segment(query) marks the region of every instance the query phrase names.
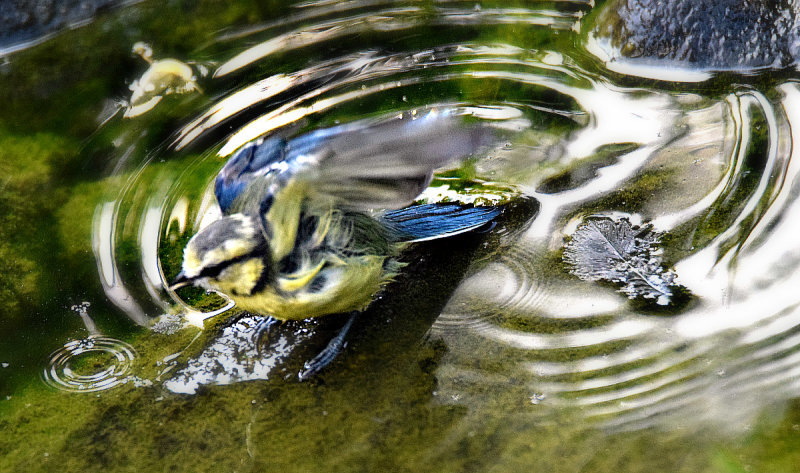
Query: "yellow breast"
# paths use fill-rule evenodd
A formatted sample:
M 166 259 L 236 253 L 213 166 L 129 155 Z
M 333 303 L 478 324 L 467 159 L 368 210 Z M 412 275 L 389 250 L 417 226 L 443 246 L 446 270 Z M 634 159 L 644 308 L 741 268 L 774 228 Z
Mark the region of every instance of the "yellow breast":
M 274 284 L 267 285 L 264 289 L 250 296 L 238 296 L 232 297 L 240 309 L 271 316 L 283 320 L 298 320 L 330 314 L 364 310 L 371 302 L 376 293 L 391 279 L 392 275 L 383 270 L 386 257 L 370 255 L 345 258 L 334 264 L 329 263 L 323 269 L 315 268 L 313 277 L 304 278 L 301 285 L 296 278 L 282 277 Z

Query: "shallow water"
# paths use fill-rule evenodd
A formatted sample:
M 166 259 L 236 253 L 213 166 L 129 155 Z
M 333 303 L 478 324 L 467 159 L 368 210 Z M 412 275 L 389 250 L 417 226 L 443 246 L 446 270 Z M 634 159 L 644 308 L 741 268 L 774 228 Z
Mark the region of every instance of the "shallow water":
M 168 5 L 144 2 L 109 13 L 93 23 L 12 55 L 0 69 L 0 101 L 10 104 L 0 123 L 3 219 L 0 223 L 0 292 L 7 306 L 0 349 L 0 471 L 44 471 L 56 464 L 63 471 L 263 471 L 524 471 L 796 471 L 799 427 L 798 324 L 797 161 L 793 145 L 800 106 L 800 86 L 791 71 L 760 71 L 757 75 L 666 70 L 667 82 L 614 72 L 593 55 L 588 35 L 597 6 L 583 1 L 532 3 L 351 1 L 264 5 Z M 218 215 L 211 183 L 231 152 L 254 138 L 279 131 L 289 136 L 362 118 L 424 113 L 432 109 L 450 109 L 495 128 L 498 141 L 449 175 L 494 189 L 514 189 L 507 211 L 491 231 L 415 246 L 403 257 L 409 266 L 359 320 L 343 354 L 316 379 L 298 383 L 296 373 L 336 332 L 342 317 L 272 325 L 264 316 L 239 314 L 224 297 L 166 289 L 189 237 Z M 660 273 L 677 275 L 668 298 L 627 297 L 620 281 L 591 281 L 563 255 L 591 219 L 632 223 L 655 232 L 647 256 Z M 180 60 L 190 72 L 166 88 L 147 87 L 147 63 L 129 53 L 137 41 L 149 42 L 155 60 Z

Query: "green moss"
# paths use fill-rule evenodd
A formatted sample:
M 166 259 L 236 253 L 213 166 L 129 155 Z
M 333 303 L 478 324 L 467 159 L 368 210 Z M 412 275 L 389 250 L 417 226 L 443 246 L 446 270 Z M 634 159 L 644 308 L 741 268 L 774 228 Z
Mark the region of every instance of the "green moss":
M 66 192 L 58 178 L 60 169 L 71 164 L 69 158 L 75 147 L 74 143 L 54 135 L 44 134 L 25 136 L 12 136 L 0 129 L 0 175 L 4 176 L 0 194 L 0 249 L 0 298 L 5 304 L 4 319 L 20 319 L 26 310 L 41 303 L 50 288 L 46 268 L 53 260 L 47 256 L 54 242 L 49 227 L 52 213 L 62 202 Z
M 0 471 L 126 472 L 155 471 L 323 471 L 472 472 L 544 471 L 685 472 L 795 471 L 798 458 L 799 403 L 768 407 L 751 430 L 743 434 L 677 428 L 615 433 L 597 427 L 566 393 L 555 403 L 530 401 L 540 387 L 526 369 L 532 361 L 566 363 L 625 352 L 634 344 L 625 340 L 589 347 L 531 350 L 504 346 L 466 327 L 445 343 L 425 336 L 462 277 L 507 249 L 509 235 L 518 235 L 536 211 L 532 202 L 516 203 L 516 190 L 486 180 L 477 162 L 470 161 L 434 181 L 460 193 L 502 195 L 509 208 L 493 233 L 411 247 L 401 258 L 411 266 L 363 316 L 343 356 L 312 382 L 297 383 L 293 377 L 202 388 L 195 397 L 167 393 L 161 383 L 200 353 L 240 312 L 207 321 L 204 331 L 189 327 L 167 336 L 131 326 L 117 309 L 104 304 L 91 245 L 94 216 L 99 203 L 119 201 L 117 259 L 125 281 L 141 280 L 139 226 L 142 211 L 155 202 L 169 208 L 175 195 L 191 201 L 187 214 L 195 216 L 199 195 L 223 163 L 208 157 L 225 129 L 202 143 L 212 148 L 178 153 L 164 151 L 172 132 L 221 95 L 273 73 L 292 71 L 368 44 L 381 46 L 381 54 L 430 48 L 431 43 L 510 44 L 522 48 L 518 70 L 586 89 L 592 85 L 535 66 L 543 51 L 574 51 L 575 34 L 531 25 L 443 26 L 434 23 L 407 30 L 347 34 L 322 44 L 280 52 L 210 87 L 200 81 L 206 93 L 166 98 L 153 112 L 129 121 L 116 117 L 95 134 L 99 115 L 112 99 L 128 97 L 127 85 L 147 67 L 129 52 L 134 41 L 150 41 L 157 57 L 223 61 L 259 41 L 298 27 L 274 20 L 304 12 L 283 2 L 182 0 L 170 2 L 145 2 L 104 16 L 95 23 L 14 56 L 0 77 L 0 208 L 0 281 L 2 356 L 19 356 L 9 369 L 25 375 L 0 397 Z M 497 79 L 477 80 L 461 73 L 470 70 L 493 71 L 493 65 L 465 66 L 444 63 L 425 71 L 422 84 L 385 91 L 308 119 L 307 128 L 441 102 L 514 103 L 581 113 L 573 99 L 547 88 Z M 153 386 L 135 387 L 133 382 L 100 394 L 68 394 L 49 389 L 38 379 L 48 352 L 86 333 L 68 305 L 92 299 L 91 314 L 105 332 L 131 343 L 137 352 L 132 371 L 141 380 L 154 380 Z M 744 166 L 750 172 L 699 226 L 695 243 L 702 246 L 729 225 L 755 187 L 766 145 L 763 117 L 754 116 L 755 135 Z M 585 176 L 612 163 L 634 145 L 618 144 L 571 165 L 523 160 L 514 176 L 524 183 L 532 174 L 546 179 L 538 191 L 555 193 L 585 183 Z M 664 184 L 680 178 L 670 170 L 650 169 L 582 212 L 641 209 L 648 200 L 664 198 Z M 556 320 L 487 307 L 494 327 L 547 336 L 607 326 L 613 315 L 572 320 Z M 511 145 L 534 150 L 553 145 L 581 125 L 569 117 L 527 110 L 535 131 Z M 157 255 L 168 278 L 179 272 L 183 248 L 194 230 L 172 223 L 161 237 Z M 578 382 L 654 365 L 663 354 L 606 369 L 551 377 L 553 382 Z M 556 250 L 531 263 L 531 274 L 546 274 L 559 284 L 567 277 Z M 218 40 L 221 31 L 265 23 L 269 28 L 244 40 Z M 88 375 L 107 364 L 104 356 L 86 356 L 73 361 L 73 370 Z M 645 377 L 596 391 L 600 393 L 660 379 L 687 367 L 680 364 Z M 200 309 L 218 308 L 221 300 L 197 290 L 180 295 Z M 530 2 L 481 2 L 481 8 L 531 7 Z M 298 347 L 296 365 L 315 354 L 319 346 Z M 425 0 L 420 16 L 432 19 L 441 4 Z M 691 229 L 677 229 L 664 246 L 687 239 Z M 534 8 L 561 9 L 564 2 L 537 3 Z M 443 71 L 455 74 L 456 80 L 433 81 Z M 667 258 L 674 261 L 683 254 L 667 247 Z

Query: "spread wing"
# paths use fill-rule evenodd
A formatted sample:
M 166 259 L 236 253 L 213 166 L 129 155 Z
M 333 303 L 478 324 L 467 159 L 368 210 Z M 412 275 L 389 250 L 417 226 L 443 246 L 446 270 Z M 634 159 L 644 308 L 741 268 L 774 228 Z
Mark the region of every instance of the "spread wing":
M 224 213 L 247 211 L 265 211 L 277 193 L 290 184 L 302 183 L 305 190 L 316 197 L 333 199 L 337 207 L 355 210 L 384 209 L 399 209 L 411 203 L 429 184 L 434 170 L 455 161 L 465 158 L 490 142 L 492 135 L 489 127 L 466 123 L 462 117 L 446 111 L 434 111 L 417 118 L 406 115 L 387 120 L 366 120 L 314 131 L 289 140 L 275 137 L 253 141 L 238 150 L 221 171 L 215 184 L 216 196 Z

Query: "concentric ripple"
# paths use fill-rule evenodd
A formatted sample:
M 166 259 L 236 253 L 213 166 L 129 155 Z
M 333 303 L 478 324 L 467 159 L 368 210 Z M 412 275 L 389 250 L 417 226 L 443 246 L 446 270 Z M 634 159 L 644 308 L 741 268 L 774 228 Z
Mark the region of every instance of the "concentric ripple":
M 68 392 L 97 392 L 111 389 L 129 382 L 132 378 L 131 367 L 136 356 L 133 347 L 126 343 L 109 337 L 101 336 L 91 336 L 84 339 L 70 341 L 51 355 L 48 367 L 44 372 L 45 382 L 51 387 Z
M 144 116 L 109 123 L 118 135 L 112 178 L 116 191 L 96 210 L 93 240 L 101 281 L 110 300 L 134 321 L 145 326 L 165 311 L 200 314 L 198 320 L 228 311 L 233 305 L 223 298 L 200 308 L 167 288 L 169 278 L 177 273 L 183 245 L 195 232 L 219 216 L 211 182 L 228 157 L 247 141 L 276 134 L 290 138 L 311 130 L 371 117 L 389 117 L 444 108 L 491 125 L 502 140 L 470 164 L 471 179 L 512 187 L 539 203 L 539 212 L 468 273 L 429 332 L 449 348 L 436 368 L 438 401 L 477 407 L 524 404 L 533 417 L 564 412 L 609 428 L 628 429 L 711 423 L 745 424 L 764 404 L 797 397 L 800 344 L 800 278 L 799 199 L 800 85 L 792 80 L 767 91 L 730 84 L 712 94 L 679 90 L 657 81 L 620 84 L 598 75 L 596 64 L 572 50 L 552 46 L 580 41 L 584 17 L 594 2 L 568 1 L 546 3 L 554 8 L 494 8 L 461 1 L 432 2 L 433 6 L 379 1 L 305 2 L 275 22 L 228 32 L 198 53 L 216 67 L 199 85 L 204 94 L 165 99 Z M 595 215 L 623 215 L 663 231 L 662 258 L 689 293 L 682 303 L 663 308 L 629 300 L 610 286 L 577 279 L 562 264 L 563 245 L 586 218 Z M 219 339 L 168 383 L 172 390 L 192 393 L 199 385 L 268 378 L 278 364 L 247 365 L 256 347 L 246 339 L 260 321 L 255 316 L 223 330 Z M 48 383 L 66 385 L 81 372 L 68 367 L 69 356 L 59 354 Z M 214 359 L 224 360 L 235 374 L 214 372 Z M 103 376 L 123 381 L 122 358 L 117 367 Z M 291 351 L 288 343 L 276 347 L 275 364 Z
M 658 426 L 718 424 L 728 428 L 746 426 L 765 404 L 796 396 L 800 317 L 800 303 L 793 288 L 797 283 L 797 160 L 791 146 L 799 89 L 796 83 L 788 83 L 769 95 L 750 90 L 735 91 L 722 102 L 687 111 L 679 120 L 688 125 L 669 148 L 654 148 L 640 171 L 622 188 L 597 190 L 603 175 L 595 169 L 576 188 L 594 189 L 596 195 L 575 205 L 569 188 L 554 194 L 541 195 L 543 212 L 517 244 L 535 250 L 539 264 L 527 262 L 529 280 L 549 281 L 544 292 L 530 298 L 539 302 L 533 306 L 517 294 L 531 286 L 512 269 L 521 263 L 500 256 L 495 264 L 506 263 L 506 283 L 492 279 L 490 287 L 507 288 L 501 301 L 494 291 L 473 292 L 472 307 L 499 306 L 506 317 L 489 319 L 483 324 L 464 327 L 474 333 L 464 342 L 450 330 L 442 334 L 452 347 L 441 398 L 483 404 L 483 383 L 498 384 L 497 372 L 481 373 L 470 367 L 470 352 L 499 349 L 507 372 L 525 380 L 522 392 L 547 396 L 539 404 L 559 409 L 579 407 L 582 416 L 609 428 L 627 430 Z M 610 288 L 567 279 L 558 264 L 543 264 L 583 216 L 608 204 L 607 210 L 636 209 L 674 238 L 669 256 L 681 281 L 693 294 L 693 302 L 664 318 L 628 302 Z M 630 191 L 656 168 L 660 186 L 646 188 L 644 195 Z M 562 324 L 555 329 L 542 318 L 549 312 Z M 463 305 L 456 297 L 445 310 L 446 314 Z M 636 204 L 622 207 L 626 193 Z M 676 182 L 702 184 L 702 191 Z M 666 166 L 676 167 L 676 172 L 662 173 Z M 505 273 L 493 267 L 492 276 Z M 681 195 L 671 195 L 671 186 Z

